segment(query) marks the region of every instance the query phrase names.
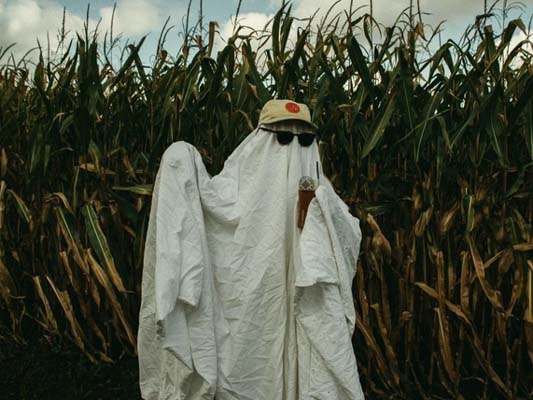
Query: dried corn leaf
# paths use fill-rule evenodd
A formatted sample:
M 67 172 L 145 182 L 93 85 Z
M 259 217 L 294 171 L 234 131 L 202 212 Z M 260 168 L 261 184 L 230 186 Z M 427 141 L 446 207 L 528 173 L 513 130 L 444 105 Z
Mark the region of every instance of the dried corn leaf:
M 466 233 L 469 234 L 473 230 L 475 222 L 474 214 L 473 197 L 473 196 L 467 193 L 463 198 L 462 204 L 464 213 L 466 218 Z
M 448 376 L 452 382 L 456 382 L 458 378 L 454 365 L 449 330 L 445 315 L 443 315 L 440 308 L 436 308 L 434 309 L 437 314 L 439 326 L 439 334 L 438 334 L 440 346 L 439 349 L 441 355 L 444 363 L 444 367 Z
M 464 322 L 470 326 L 472 326 L 471 322 L 465 313 L 462 311 L 460 307 L 454 304 L 450 300 L 445 300 L 446 307 Z M 424 292 L 438 301 L 439 299 L 439 295 L 436 290 L 432 288 L 426 284 L 422 282 L 415 282 L 415 285 L 424 291 Z
M 524 328 L 529 357 L 532 364 L 533 364 L 533 260 L 526 260 L 529 267 L 528 273 L 527 290 L 527 306 L 524 315 Z
M 99 308 L 101 303 L 101 297 L 99 291 L 95 282 L 92 278 L 93 277 L 87 277 L 87 280 L 90 292 L 94 302 L 96 304 L 97 308 Z
M 393 380 L 395 386 L 399 389 L 400 382 L 400 378 L 398 374 L 399 368 L 398 361 L 390 339 L 389 334 L 382 317 L 379 305 L 378 303 L 375 303 L 370 306 L 375 312 L 382 341 L 385 347 L 385 353 L 390 366 L 390 370 Z
M 486 269 L 487 269 L 496 261 L 501 258 L 504 252 L 503 250 L 502 250 L 498 252 L 488 260 L 485 262 L 483 267 Z
M 517 208 L 513 207 L 512 211 L 514 215 L 514 221 L 518 226 L 520 230 L 520 235 L 525 242 L 524 245 L 529 245 L 529 250 L 533 249 L 533 239 L 531 235 L 532 232 L 530 223 L 528 224 Z
M 521 251 L 525 252 L 533 250 L 533 243 L 522 243 L 514 245 L 513 244 L 513 249 L 517 251 Z
M 378 346 L 376 341 L 368 329 L 364 326 L 360 317 L 356 310 L 356 325 L 363 335 L 368 347 L 372 352 L 375 356 L 375 360 L 377 364 L 378 368 L 380 372 L 379 376 L 383 383 L 387 386 L 389 390 L 393 390 L 393 384 L 390 376 L 390 372 L 385 359 Z
M 459 204 L 455 203 L 450 209 L 445 212 L 441 219 L 440 224 L 440 234 L 443 235 L 447 233 L 450 229 L 453 223 L 456 214 L 459 209 Z
M 7 170 L 8 159 L 7 154 L 5 150 L 5 148 L 2 148 L 0 156 L 0 175 L 2 178 L 5 177 Z
M 470 234 L 466 234 L 466 239 L 470 248 L 470 252 L 474 266 L 477 277 L 486 296 L 493 306 L 500 312 L 504 311 L 501 299 L 501 293 L 493 288 L 488 281 L 485 276 L 485 270 L 482 259 L 479 254 L 476 246 Z
M 31 232 L 33 229 L 34 224 L 32 215 L 29 209 L 26 204 L 19 195 L 12 190 L 11 189 L 7 189 L 7 193 L 9 193 L 14 200 L 19 214 L 28 225 Z
M 15 314 L 15 310 L 12 303 L 12 299 L 16 289 L 14 282 L 8 269 L 4 263 L 0 256 L 0 294 L 10 315 L 11 320 L 12 324 L 13 331 L 18 323 L 18 320 Z
M 502 392 L 506 394 L 508 398 L 512 398 L 512 393 L 511 389 L 506 386 L 503 382 L 500 377 L 494 369 L 489 359 L 488 360 L 479 337 L 474 329 L 472 329 L 472 333 L 473 345 L 474 354 L 478 360 L 479 364 L 485 371 L 489 377 L 496 385 Z
M 57 322 L 51 309 L 50 304 L 43 290 L 40 280 L 40 276 L 32 276 L 36 290 L 36 291 L 44 306 L 45 311 L 44 315 L 47 322 L 47 329 L 57 333 L 58 331 L 58 327 Z
M 458 376 L 454 366 L 452 353 L 451 350 L 451 337 L 450 330 L 446 313 L 446 302 L 447 300 L 446 295 L 444 269 L 444 260 L 442 251 L 438 250 L 435 255 L 435 262 L 437 270 L 438 303 L 439 305 L 437 315 L 438 316 L 440 340 L 441 344 L 440 349 L 441 354 L 447 374 L 452 382 L 456 383 Z
M 524 318 L 524 330 L 526 339 L 527 349 L 530 361 L 533 365 L 533 318 L 530 318 L 526 316 Z
M 106 266 L 108 272 L 115 287 L 122 293 L 126 292 L 123 282 L 116 268 L 114 260 L 106 238 L 101 228 L 95 210 L 91 204 L 86 204 L 82 209 L 82 213 L 84 214 L 88 235 L 94 250 L 101 263 Z
M 8 269 L 0 257 L 0 292 L 7 305 L 11 302 L 11 297 L 15 290 L 15 284 Z
M 6 184 L 4 180 L 3 180 L 1 181 L 0 182 L 0 229 L 2 229 L 4 224 L 3 221 L 4 221 L 5 205 L 5 196 Z
M 101 360 L 107 363 L 111 363 L 110 364 L 114 363 L 114 362 L 109 356 L 104 353 L 100 352 L 98 352 L 98 356 L 99 356 Z
M 105 169 L 101 168 L 93 163 L 82 163 L 78 165 L 80 169 L 90 172 L 99 173 L 103 173 L 107 175 L 116 175 L 116 172 L 113 171 L 109 169 Z
M 511 266 L 514 262 L 514 256 L 513 251 L 511 248 L 507 248 L 502 251 L 503 253 L 499 261 L 498 266 L 498 272 L 501 276 L 502 275 L 506 274 L 509 270 Z
M 392 251 L 390 243 L 387 239 L 383 234 L 379 226 L 373 216 L 369 212 L 367 215 L 367 221 L 373 232 L 372 241 L 372 249 L 375 255 L 379 255 L 380 260 L 383 254 L 387 262 L 390 262 Z
M 106 293 L 109 301 L 114 312 L 118 317 L 125 331 L 130 344 L 134 347 L 136 347 L 136 341 L 124 313 L 121 305 L 116 296 L 110 281 L 104 270 L 102 268 L 92 254 L 91 249 L 87 249 L 85 253 L 89 264 L 95 276 Z
M 522 294 L 523 284 L 524 280 L 523 273 L 522 274 L 523 269 L 521 261 L 519 261 L 514 271 L 514 279 L 511 293 L 511 297 L 505 313 L 506 317 L 507 318 L 511 316 L 514 309 L 520 298 Z
M 470 281 L 469 260 L 467 252 L 463 251 L 461 254 L 462 263 L 461 264 L 460 292 L 460 301 L 461 307 L 464 313 L 468 315 L 470 314 Z
M 52 201 L 54 198 L 58 198 L 62 203 L 64 208 L 71 214 L 73 214 L 73 211 L 71 206 L 65 194 L 61 192 L 53 192 L 45 197 L 45 201 L 48 202 Z
M 83 301 L 80 299 L 79 303 L 81 310 L 82 314 L 84 317 L 88 325 L 99 339 L 105 352 L 107 352 L 109 344 L 94 320 L 91 309 L 91 303 L 87 301 Z
M 392 319 L 391 315 L 390 304 L 388 294 L 388 285 L 385 279 L 380 281 L 381 289 L 381 303 L 383 310 L 383 318 L 386 326 L 389 332 L 392 332 Z
M 77 232 L 71 219 L 70 214 L 67 213 L 64 208 L 58 206 L 54 208 L 60 230 L 66 242 L 68 247 L 72 253 L 73 257 L 77 264 L 82 270 L 85 274 L 89 274 L 89 269 L 80 251 L 82 247 L 81 243 L 78 236 Z
M 69 260 L 68 255 L 66 251 L 60 251 L 59 253 L 59 257 L 63 266 L 65 270 L 72 287 L 73 287 L 78 294 L 80 294 L 79 291 L 79 286 L 77 281 L 74 277 L 74 276 Z
M 85 349 L 85 344 L 86 339 L 82 329 L 79 324 L 74 314 L 74 310 L 67 291 L 61 291 L 57 289 L 53 282 L 47 274 L 46 279 L 48 280 L 49 284 L 54 292 L 62 308 L 69 323 L 76 345 L 86 354 Z
M 432 216 L 434 208 L 432 204 L 430 207 L 423 212 L 422 212 L 420 216 L 416 222 L 414 228 L 415 236 L 420 237 L 422 236 Z
M 356 280 L 358 289 L 357 291 L 359 299 L 359 304 L 361 308 L 363 320 L 363 323 L 369 325 L 369 307 L 364 285 L 365 280 L 364 275 L 364 269 L 357 267 Z

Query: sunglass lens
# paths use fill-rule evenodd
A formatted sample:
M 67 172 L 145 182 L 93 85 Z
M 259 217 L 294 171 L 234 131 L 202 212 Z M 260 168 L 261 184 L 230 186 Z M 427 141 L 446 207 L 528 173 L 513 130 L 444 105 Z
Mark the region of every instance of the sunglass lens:
M 313 142 L 315 138 L 315 135 L 311 134 L 299 134 L 298 137 L 299 144 L 306 147 L 311 145 Z
M 293 141 L 292 140 L 294 136 L 292 133 L 286 132 L 277 133 L 277 139 L 280 144 L 284 145 L 288 144 Z

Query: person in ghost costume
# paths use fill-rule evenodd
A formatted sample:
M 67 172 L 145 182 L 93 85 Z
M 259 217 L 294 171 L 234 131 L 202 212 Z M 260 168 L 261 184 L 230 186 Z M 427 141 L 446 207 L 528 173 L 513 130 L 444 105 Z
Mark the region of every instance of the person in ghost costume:
M 141 393 L 144 400 L 206 399 L 229 400 L 355 400 L 364 399 L 351 340 L 355 327 L 355 313 L 351 288 L 356 269 L 361 240 L 359 220 L 353 216 L 322 173 L 317 141 L 308 131 L 315 128 L 306 105 L 288 100 L 276 99 L 267 102 L 261 111 L 258 125 L 231 154 L 218 175 L 209 177 L 198 150 L 187 142 L 175 142 L 165 150 L 155 181 L 145 247 L 138 335 L 138 349 Z M 303 230 L 297 226 L 299 183 L 302 177 L 312 177 L 316 186 L 314 197 L 309 204 Z

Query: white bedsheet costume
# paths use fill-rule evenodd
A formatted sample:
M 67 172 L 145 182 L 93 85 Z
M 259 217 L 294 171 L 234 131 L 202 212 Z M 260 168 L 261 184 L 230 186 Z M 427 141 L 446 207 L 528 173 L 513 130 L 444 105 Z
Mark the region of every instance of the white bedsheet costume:
M 252 131 L 225 162 L 222 172 L 212 178 L 207 173 L 199 153 L 192 145 L 182 142 L 173 143 L 164 153 L 155 183 L 145 248 L 138 344 L 141 394 L 144 400 L 204 399 L 231 400 L 355 400 L 364 399 L 351 340 L 355 327 L 355 314 L 351 290 L 361 243 L 359 220 L 352 216 L 327 179 L 323 178 L 316 140 L 310 147 L 301 147 L 295 138 L 289 145 L 279 145 L 275 135 L 259 128 Z M 317 161 L 320 172 L 319 186 L 309 208 L 304 228 L 300 231 L 296 224 L 298 181 L 303 176 L 316 177 Z

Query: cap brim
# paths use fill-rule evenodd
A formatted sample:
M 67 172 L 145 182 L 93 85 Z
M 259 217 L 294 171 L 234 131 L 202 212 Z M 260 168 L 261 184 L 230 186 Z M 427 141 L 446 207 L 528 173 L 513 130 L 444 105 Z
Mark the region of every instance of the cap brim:
M 305 119 L 296 117 L 291 117 L 281 116 L 283 117 L 272 118 L 268 120 L 262 121 L 261 120 L 260 124 L 266 124 L 273 123 L 281 121 L 293 120 L 297 121 L 302 122 L 312 127 L 317 130 L 319 129 L 317 125 Z

